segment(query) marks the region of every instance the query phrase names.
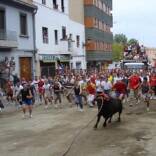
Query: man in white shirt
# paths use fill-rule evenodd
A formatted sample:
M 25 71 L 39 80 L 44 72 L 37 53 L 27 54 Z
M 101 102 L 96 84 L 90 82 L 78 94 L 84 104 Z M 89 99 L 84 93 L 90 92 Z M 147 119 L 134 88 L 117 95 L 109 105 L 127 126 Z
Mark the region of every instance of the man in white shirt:
M 110 81 L 109 82 L 107 77 L 104 82 L 103 80 L 101 84 L 102 85 L 104 92 L 104 93 L 109 95 L 110 92 L 112 88 L 112 85 Z

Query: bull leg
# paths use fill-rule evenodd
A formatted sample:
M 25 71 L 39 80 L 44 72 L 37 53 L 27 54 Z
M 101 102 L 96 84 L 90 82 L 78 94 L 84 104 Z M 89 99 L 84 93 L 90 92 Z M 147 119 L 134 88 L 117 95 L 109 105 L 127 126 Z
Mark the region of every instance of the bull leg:
M 103 127 L 106 127 L 107 126 L 107 122 L 108 118 L 109 117 L 105 118 L 105 123 L 104 121 Z
M 113 122 L 112 121 L 112 116 L 111 116 L 108 122 L 109 123 Z
M 119 112 L 118 122 L 121 122 L 121 112 Z
M 99 121 L 100 121 L 101 117 L 101 115 L 98 115 L 97 117 L 97 121 L 94 127 L 96 129 L 97 129 Z

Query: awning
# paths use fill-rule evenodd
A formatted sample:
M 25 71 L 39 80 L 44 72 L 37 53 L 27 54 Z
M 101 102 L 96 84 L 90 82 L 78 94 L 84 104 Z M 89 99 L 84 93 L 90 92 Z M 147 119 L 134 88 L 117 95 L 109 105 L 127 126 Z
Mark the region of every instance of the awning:
M 46 54 L 41 54 L 40 56 L 39 54 L 40 60 L 41 61 L 43 61 L 45 63 L 56 62 L 58 59 L 62 62 L 69 62 L 70 60 L 70 55 L 60 55 Z

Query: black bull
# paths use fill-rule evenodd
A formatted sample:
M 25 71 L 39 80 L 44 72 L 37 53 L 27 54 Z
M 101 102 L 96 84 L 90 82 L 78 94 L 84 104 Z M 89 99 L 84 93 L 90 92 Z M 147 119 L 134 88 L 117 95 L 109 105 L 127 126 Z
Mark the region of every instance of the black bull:
M 112 116 L 117 113 L 119 113 L 119 116 L 118 121 L 120 122 L 121 120 L 120 115 L 121 117 L 122 109 L 123 109 L 121 100 L 112 98 L 108 100 L 104 100 L 103 97 L 98 97 L 94 100 L 97 101 L 98 110 L 97 121 L 94 127 L 95 128 L 99 127 L 98 126 L 98 124 L 102 116 L 103 116 L 103 117 L 105 120 L 103 126 L 104 127 L 108 126 L 107 125 L 107 121 L 109 118 L 109 123 L 111 123 Z

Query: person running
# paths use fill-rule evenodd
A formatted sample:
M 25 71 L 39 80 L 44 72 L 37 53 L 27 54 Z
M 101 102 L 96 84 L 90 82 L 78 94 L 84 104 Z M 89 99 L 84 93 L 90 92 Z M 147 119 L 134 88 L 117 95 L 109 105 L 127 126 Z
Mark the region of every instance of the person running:
M 26 116 L 26 111 L 28 108 L 29 113 L 29 117 L 32 118 L 32 98 L 33 98 L 30 88 L 29 89 L 28 84 L 24 84 L 23 87 L 23 88 L 20 92 L 20 93 L 22 97 L 22 103 L 23 117 L 24 119 Z
M 116 96 L 119 100 L 123 101 L 126 93 L 127 87 L 125 83 L 121 80 L 119 80 L 114 84 L 113 89 L 115 90 Z
M 152 92 L 152 97 L 150 98 L 155 99 L 156 99 L 156 72 L 153 72 L 150 77 L 150 85 Z
M 147 111 L 151 110 L 149 109 L 150 103 L 150 93 L 149 95 L 150 89 L 150 85 L 149 85 L 147 77 L 145 77 L 144 76 L 143 81 L 141 85 L 142 95 L 147 106 Z
M 104 81 L 102 81 L 101 85 L 102 85 L 104 93 L 108 95 L 110 95 L 110 92 L 112 88 L 112 85 L 110 81 L 109 82 L 107 76 Z
M 44 99 L 44 89 L 43 85 L 44 87 L 44 82 L 41 78 L 40 76 L 38 83 L 38 89 L 40 101 L 41 104 L 42 102 L 43 97 Z
M 24 88 L 23 87 L 20 83 L 19 81 L 14 88 L 14 98 L 16 102 L 17 108 L 18 109 L 21 105 L 21 97 L 19 95 L 20 91 Z M 19 106 L 19 104 L 20 104 L 20 105 Z
M 139 97 L 139 91 L 141 83 L 141 80 L 138 74 L 136 72 L 131 76 L 129 78 L 129 83 L 128 87 L 133 94 L 136 100 L 137 100 L 137 104 L 140 102 Z M 129 105 L 132 106 L 132 103 Z
M 54 83 L 53 89 L 54 91 L 55 101 L 54 99 L 55 103 L 55 108 L 57 108 L 58 107 L 57 102 L 58 100 L 60 104 L 62 103 L 61 96 L 61 85 L 59 81 L 57 79 Z
M 82 100 L 81 89 L 80 85 L 78 81 L 75 82 L 74 91 L 75 95 L 75 99 L 77 106 L 78 110 L 81 112 L 83 112 L 83 105 Z
M 48 107 L 48 102 L 52 102 L 51 96 L 52 98 L 51 93 L 50 87 L 52 86 L 48 83 L 48 80 L 45 80 L 45 83 L 43 87 L 44 87 L 44 97 L 45 105 L 45 109 L 49 108 Z
M 92 79 L 88 81 L 87 84 L 87 88 L 86 89 L 88 93 L 88 103 L 89 107 L 93 107 L 93 104 L 96 93 L 96 86 L 93 80 Z

